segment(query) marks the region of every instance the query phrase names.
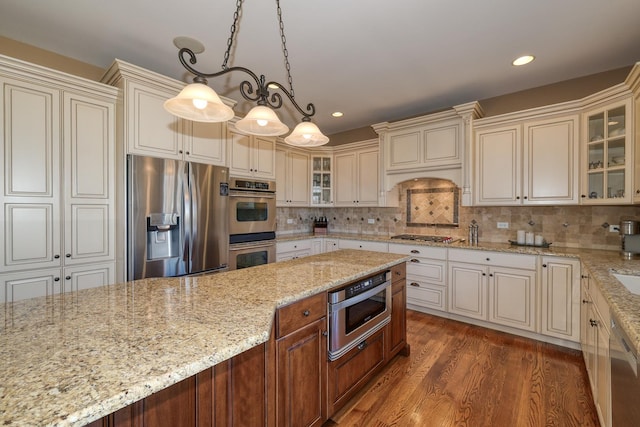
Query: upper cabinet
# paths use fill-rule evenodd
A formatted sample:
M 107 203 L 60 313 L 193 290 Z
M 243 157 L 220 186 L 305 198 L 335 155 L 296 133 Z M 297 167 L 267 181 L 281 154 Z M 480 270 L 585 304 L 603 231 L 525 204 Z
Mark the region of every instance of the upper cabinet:
M 377 146 L 372 148 L 363 148 L 351 151 L 337 152 L 334 157 L 335 169 L 335 185 L 334 194 L 335 206 L 378 206 L 378 186 L 379 174 L 378 170 L 379 154 Z
M 578 198 L 578 115 L 569 115 L 555 118 L 517 122 L 507 126 L 477 127 L 474 151 L 475 155 L 475 205 L 535 205 L 578 204 Z
M 582 144 L 583 144 L 581 163 L 583 173 L 581 198 L 583 204 L 604 204 L 627 203 L 633 201 L 632 190 L 632 142 L 633 138 L 631 133 L 632 101 L 631 96 L 626 99 L 586 111 L 583 115 L 584 127 Z
M 333 204 L 333 185 L 332 166 L 333 158 L 331 154 L 319 154 L 313 153 L 311 157 L 311 172 L 312 176 L 311 199 L 311 204 L 314 206 L 329 206 Z
M 278 207 L 309 206 L 309 156 L 306 152 L 278 144 L 276 148 L 276 166 L 275 170 L 276 180 L 276 202 Z
M 157 157 L 219 165 L 226 165 L 226 123 L 200 123 L 182 119 L 172 115 L 164 109 L 163 105 L 166 100 L 175 96 L 184 87 L 183 83 L 127 63 L 117 59 L 103 77 L 104 82 L 119 87 L 122 91 L 121 117 L 123 130 L 122 144 L 127 154 L 145 155 Z M 229 105 L 233 105 L 232 101 L 223 99 Z
M 276 179 L 276 172 L 275 151 L 276 141 L 275 137 L 249 136 L 230 129 L 228 137 L 228 164 L 231 176 L 269 179 L 273 180 Z

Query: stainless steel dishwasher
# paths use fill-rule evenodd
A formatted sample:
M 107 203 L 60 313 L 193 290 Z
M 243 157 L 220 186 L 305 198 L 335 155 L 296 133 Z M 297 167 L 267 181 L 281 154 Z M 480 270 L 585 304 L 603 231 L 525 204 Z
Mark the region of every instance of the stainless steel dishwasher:
M 612 315 L 611 322 L 610 351 L 611 369 L 611 394 L 612 416 L 612 427 L 640 426 L 640 379 L 638 375 L 638 356 L 635 348 L 625 332 L 621 329 L 619 320 Z

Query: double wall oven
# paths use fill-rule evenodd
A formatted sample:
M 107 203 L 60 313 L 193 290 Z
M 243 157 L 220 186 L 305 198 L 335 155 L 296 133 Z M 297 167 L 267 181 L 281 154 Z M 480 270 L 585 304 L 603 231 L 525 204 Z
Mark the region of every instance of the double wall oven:
M 241 178 L 231 178 L 229 189 L 229 269 L 232 270 L 270 263 L 275 261 L 276 191 L 274 181 L 269 181 Z

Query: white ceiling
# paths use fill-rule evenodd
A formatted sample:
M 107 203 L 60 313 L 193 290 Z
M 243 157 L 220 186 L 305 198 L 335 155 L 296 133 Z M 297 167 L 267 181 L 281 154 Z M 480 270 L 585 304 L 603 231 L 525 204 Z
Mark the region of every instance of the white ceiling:
M 326 135 L 424 113 L 462 103 L 486 98 L 630 65 L 640 60 L 640 0 L 318 0 L 281 0 L 282 11 L 296 98 L 302 106 L 312 101 L 318 110 L 314 120 Z M 197 68 L 205 72 L 220 71 L 235 6 L 235 0 L 119 0 L 99 1 L 77 0 L 3 0 L 0 9 L 0 35 L 106 68 L 115 57 L 187 82 L 191 80 L 180 64 L 172 40 L 177 36 L 189 36 L 201 41 L 207 48 L 198 58 Z M 275 0 L 246 0 L 230 65 L 246 67 L 273 80 L 287 84 L 278 30 Z M 236 111 L 242 113 L 250 107 L 233 88 L 246 75 L 235 73 L 208 81 L 218 93 L 240 101 Z M 529 66 L 517 68 L 510 65 L 512 59 L 527 52 L 538 58 Z M 292 128 L 300 117 L 289 106 L 280 116 Z M 344 111 L 344 117 L 336 120 L 329 115 L 335 110 Z

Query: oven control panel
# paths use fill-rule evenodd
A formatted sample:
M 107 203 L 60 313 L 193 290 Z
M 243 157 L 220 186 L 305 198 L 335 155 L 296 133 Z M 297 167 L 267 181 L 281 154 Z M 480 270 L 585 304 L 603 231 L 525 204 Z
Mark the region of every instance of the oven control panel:
M 347 299 L 357 295 L 375 287 L 383 283 L 387 280 L 387 272 L 383 272 L 357 282 L 352 284 L 348 286 L 344 289 L 345 293 L 345 299 Z

